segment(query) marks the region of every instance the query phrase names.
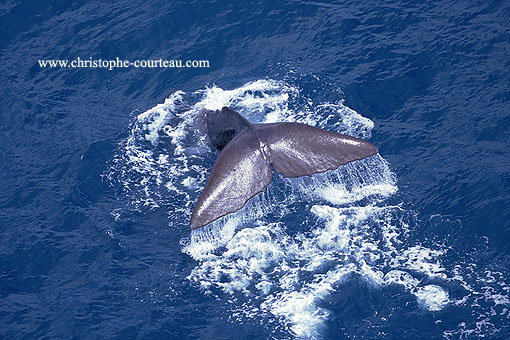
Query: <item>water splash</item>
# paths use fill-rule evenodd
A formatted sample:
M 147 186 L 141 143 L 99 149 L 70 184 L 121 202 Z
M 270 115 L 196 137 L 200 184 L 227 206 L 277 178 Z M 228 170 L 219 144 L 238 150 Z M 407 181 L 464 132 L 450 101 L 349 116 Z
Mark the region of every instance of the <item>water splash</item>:
M 357 277 L 376 287 L 400 287 L 414 296 L 420 307 L 431 312 L 438 312 L 447 306 L 471 304 L 469 308 L 482 310 L 476 324 L 467 323 L 444 333 L 445 338 L 466 334 L 488 334 L 492 331 L 488 306 L 480 306 L 490 302 L 502 317 L 509 314 L 508 290 L 499 289 L 504 279 L 494 279 L 476 277 L 475 282 L 469 281 L 469 267 L 446 268 L 442 260 L 447 254 L 448 246 L 431 247 L 407 242 L 410 226 L 419 223 L 412 212 L 403 208 L 402 204 L 388 203 L 398 191 L 395 177 L 385 159 L 377 155 L 322 174 L 289 180 L 276 175 L 266 191 L 251 199 L 243 209 L 220 219 L 203 228 L 191 232 L 190 237 L 182 240 L 183 251 L 198 262 L 187 278 L 207 293 L 232 302 L 232 315 L 275 320 L 286 330 L 299 337 L 319 338 L 321 330 L 330 313 L 320 303 L 332 293 L 342 289 L 342 283 L 352 277 Z M 161 104 L 137 116 L 126 139 L 122 142 L 105 176 L 114 186 L 120 187 L 135 209 L 165 207 L 169 212 L 169 223 L 177 228 L 186 228 L 194 205 L 205 183 L 216 154 L 209 146 L 201 122 L 202 110 L 231 106 L 253 122 L 296 121 L 367 139 L 374 126 L 372 121 L 339 102 L 315 104 L 298 87 L 281 81 L 265 79 L 248 83 L 236 89 L 226 90 L 213 86 L 190 93 L 177 91 Z M 452 282 L 468 292 L 460 297 L 452 295 L 447 288 Z M 122 214 L 122 209 L 115 209 L 116 216 Z

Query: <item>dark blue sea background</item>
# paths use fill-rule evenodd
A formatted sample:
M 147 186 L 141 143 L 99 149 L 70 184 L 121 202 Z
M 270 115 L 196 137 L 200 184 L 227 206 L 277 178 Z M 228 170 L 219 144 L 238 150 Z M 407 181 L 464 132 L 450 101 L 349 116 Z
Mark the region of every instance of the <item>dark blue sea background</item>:
M 210 1 L 2 1 L 0 7 L 0 339 L 510 339 L 510 118 L 510 5 L 508 1 Z M 379 154 L 318 176 L 291 180 L 275 175 L 267 191 L 251 200 L 243 209 L 201 230 L 190 232 L 189 219 L 218 153 L 204 135 L 202 109 L 218 109 L 227 104 L 253 122 L 296 121 L 363 138 L 378 146 Z M 209 60 L 210 68 L 41 68 L 38 59 L 77 59 L 156 59 Z

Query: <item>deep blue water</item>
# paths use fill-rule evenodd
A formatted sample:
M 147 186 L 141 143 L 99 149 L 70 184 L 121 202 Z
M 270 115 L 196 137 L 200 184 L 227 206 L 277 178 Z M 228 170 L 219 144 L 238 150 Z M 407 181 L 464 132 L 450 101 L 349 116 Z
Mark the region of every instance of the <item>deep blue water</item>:
M 258 339 L 279 338 L 355 339 L 510 339 L 510 157 L 509 148 L 510 78 L 510 4 L 504 1 L 438 1 L 426 3 L 401 1 L 302 2 L 298 1 L 235 2 L 151 1 L 139 2 L 5 1 L 0 4 L 0 169 L 0 337 L 4 339 Z M 276 177 L 268 191 L 240 211 L 201 233 L 189 233 L 189 218 L 217 154 L 204 138 L 199 113 L 203 107 L 216 108 L 229 104 L 254 122 L 281 120 L 298 121 L 367 139 L 379 147 L 380 155 L 310 179 L 291 181 Z M 210 69 L 52 69 L 39 67 L 38 59 L 208 59 Z

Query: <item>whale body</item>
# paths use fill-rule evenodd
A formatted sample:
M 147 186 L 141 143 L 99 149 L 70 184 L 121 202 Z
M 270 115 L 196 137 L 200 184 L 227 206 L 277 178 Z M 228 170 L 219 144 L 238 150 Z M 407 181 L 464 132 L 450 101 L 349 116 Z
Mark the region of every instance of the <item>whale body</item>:
M 191 229 L 200 228 L 226 215 L 234 212 L 244 207 L 248 200 L 264 190 L 272 180 L 272 169 L 283 177 L 292 178 L 311 175 L 335 169 L 342 165 L 374 155 L 378 152 L 377 147 L 364 140 L 299 123 L 289 122 L 262 124 L 253 124 L 237 112 L 224 106 L 221 111 L 204 110 L 208 137 L 212 144 L 221 151 L 213 166 L 209 179 L 195 206 L 190 222 Z

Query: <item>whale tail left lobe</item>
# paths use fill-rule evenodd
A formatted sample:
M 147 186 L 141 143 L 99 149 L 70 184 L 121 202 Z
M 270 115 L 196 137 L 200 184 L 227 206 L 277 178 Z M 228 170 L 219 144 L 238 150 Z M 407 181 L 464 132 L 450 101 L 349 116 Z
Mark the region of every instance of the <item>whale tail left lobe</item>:
M 251 130 L 245 130 L 224 147 L 214 164 L 208 181 L 194 209 L 190 223 L 191 229 L 195 229 L 206 225 L 221 217 L 234 212 L 242 208 L 250 198 L 263 191 L 272 180 L 272 172 L 270 166 L 261 149 L 259 141 Z

